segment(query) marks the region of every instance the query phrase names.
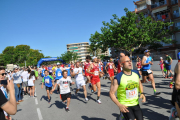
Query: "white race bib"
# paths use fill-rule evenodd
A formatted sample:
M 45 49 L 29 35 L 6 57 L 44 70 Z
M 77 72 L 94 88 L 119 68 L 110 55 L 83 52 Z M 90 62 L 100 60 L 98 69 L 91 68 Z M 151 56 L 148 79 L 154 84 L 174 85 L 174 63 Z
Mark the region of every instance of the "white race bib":
M 152 73 L 152 71 L 151 70 L 147 70 L 148 73 Z
M 132 89 L 134 90 L 126 90 L 126 99 L 134 98 L 138 96 L 137 88 Z
M 45 79 L 45 83 L 49 83 L 49 79 Z
M 59 71 L 58 76 L 61 76 L 61 73 Z
M 95 73 L 94 74 L 95 76 L 99 75 L 99 71 L 94 71 Z
M 110 69 L 112 69 L 112 65 L 110 65 Z

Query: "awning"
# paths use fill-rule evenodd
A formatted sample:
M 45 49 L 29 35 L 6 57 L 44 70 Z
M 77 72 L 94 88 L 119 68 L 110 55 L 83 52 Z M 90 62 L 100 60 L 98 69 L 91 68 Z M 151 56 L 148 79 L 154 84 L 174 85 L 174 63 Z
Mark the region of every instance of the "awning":
M 167 6 L 157 9 L 153 10 L 152 12 L 153 14 L 164 10 L 167 10 Z

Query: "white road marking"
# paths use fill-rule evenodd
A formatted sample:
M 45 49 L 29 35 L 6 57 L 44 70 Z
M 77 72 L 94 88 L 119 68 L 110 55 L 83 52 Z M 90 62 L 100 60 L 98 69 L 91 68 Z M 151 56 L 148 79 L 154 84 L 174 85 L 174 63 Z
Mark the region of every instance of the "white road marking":
M 39 119 L 39 120 L 43 120 L 40 109 L 38 108 L 37 107 L 37 111 Z
M 111 91 L 109 89 L 102 88 L 100 89 L 107 91 Z
M 35 103 L 38 104 L 38 101 L 36 97 L 35 99 Z

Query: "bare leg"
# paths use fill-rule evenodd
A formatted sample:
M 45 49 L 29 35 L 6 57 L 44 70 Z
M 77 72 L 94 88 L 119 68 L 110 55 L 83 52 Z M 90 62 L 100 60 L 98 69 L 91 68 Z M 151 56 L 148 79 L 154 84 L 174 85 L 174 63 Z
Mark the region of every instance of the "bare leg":
M 85 85 L 83 85 L 84 95 L 86 99 L 87 97 L 87 93 Z
M 147 78 L 147 76 L 142 76 L 143 80 L 142 78 L 142 83 L 145 83 Z
M 179 117 L 180 113 L 180 109 L 179 106 L 175 101 L 175 106 L 180 120 L 180 115 Z
M 70 98 L 67 98 L 67 106 L 65 107 L 69 107 L 70 103 Z
M 48 99 L 50 100 L 49 90 L 46 90 L 47 92 Z
M 89 83 L 90 83 L 90 76 L 87 76 L 87 79 L 86 84 Z
M 155 85 L 153 74 L 150 74 L 148 75 L 151 81 L 152 86 L 155 91 L 155 88 L 156 90 Z
M 97 83 L 96 83 L 98 91 L 97 94 L 98 97 L 100 97 L 101 89 L 101 83 L 99 82 Z
M 78 89 L 77 88 L 75 93 L 78 94 L 76 93 L 80 90 Z
M 92 89 L 95 93 L 96 89 L 96 85 L 92 85 Z

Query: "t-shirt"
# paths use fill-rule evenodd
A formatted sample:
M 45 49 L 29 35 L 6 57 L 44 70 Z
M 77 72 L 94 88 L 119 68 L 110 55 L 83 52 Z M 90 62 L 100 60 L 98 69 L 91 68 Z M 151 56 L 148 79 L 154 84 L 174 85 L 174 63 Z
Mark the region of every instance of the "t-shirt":
M 53 77 L 49 75 L 44 77 L 43 76 L 42 82 L 45 82 L 45 86 L 50 87 L 52 87 L 52 83 Z
M 0 89 L 0 120 L 5 120 L 5 116 L 3 110 L 1 108 L 4 104 L 8 101 L 1 90 Z
M 131 70 L 131 75 L 127 75 L 122 72 L 120 72 L 120 73 L 116 75 L 115 79 L 117 79 L 118 83 L 119 87 L 118 85 L 117 93 L 118 101 L 122 104 L 126 106 L 134 106 L 139 104 L 138 100 L 139 86 L 139 81 L 140 75 L 138 71 L 136 70 Z
M 23 71 L 21 75 L 24 83 L 25 81 L 26 83 L 28 76 L 28 72 L 27 71 Z
M 74 76 L 76 77 L 76 81 L 80 80 L 84 80 L 84 78 L 82 72 L 82 68 L 80 66 L 79 68 L 75 68 L 73 71 L 74 73 L 78 73 L 78 75 Z M 79 73 L 78 72 L 79 70 Z
M 38 77 L 38 71 L 35 70 L 35 77 Z
M 52 67 L 48 67 L 49 73 L 52 73 Z
M 71 77 L 66 77 L 68 78 L 62 78 L 56 82 L 58 83 L 56 84 L 60 84 L 60 94 L 66 94 L 70 92 L 69 82 L 70 83 L 72 83 Z
M 56 79 L 61 79 L 62 77 L 62 72 L 61 68 L 57 68 L 55 74 L 56 78 L 54 79 L 58 80 Z
M 65 67 L 65 68 L 68 72 L 68 76 L 72 75 L 70 73 L 70 67 Z
M 35 80 L 35 76 L 31 76 L 30 80 L 29 78 L 28 81 L 28 86 L 34 86 L 34 82 L 33 81 Z M 28 73 L 28 79 L 29 77 L 30 73 L 29 75 Z
M 172 58 L 169 56 L 167 57 L 166 58 L 167 61 L 169 65 Z

